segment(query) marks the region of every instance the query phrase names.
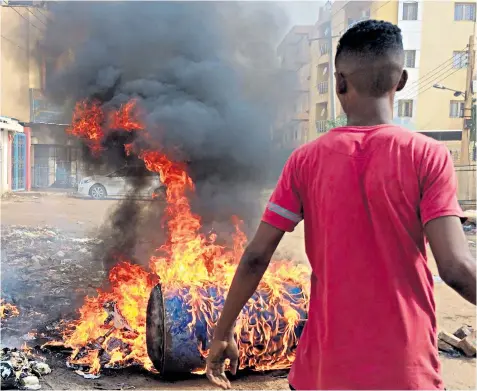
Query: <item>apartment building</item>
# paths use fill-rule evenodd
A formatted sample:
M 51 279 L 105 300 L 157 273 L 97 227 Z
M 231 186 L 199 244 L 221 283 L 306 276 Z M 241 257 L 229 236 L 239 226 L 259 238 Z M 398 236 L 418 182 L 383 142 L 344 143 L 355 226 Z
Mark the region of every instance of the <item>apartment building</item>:
M 394 112 L 395 123 L 446 142 L 453 153 L 458 154 L 463 123 L 463 106 L 467 67 L 467 47 L 470 35 L 475 34 L 476 28 L 476 0 L 454 1 L 400 1 L 338 1 L 326 4 L 321 10 L 314 28 L 314 36 L 311 40 L 309 134 L 308 139 L 316 138 L 328 130 L 330 119 L 336 118 L 343 114 L 334 92 L 333 61 L 337 43 L 342 34 L 351 26 L 358 21 L 370 18 L 388 21 L 398 25 L 402 29 L 405 53 L 405 65 L 409 75 L 409 80 L 404 90 L 397 94 Z
M 333 3 L 329 2 L 320 10 L 314 31 L 315 35 L 311 42 L 311 54 L 310 101 L 310 112 L 309 139 L 314 139 L 328 130 L 329 120 L 340 117 L 344 114 L 335 93 L 334 74 L 334 55 L 339 39 L 348 28 L 358 21 L 371 18 L 375 19 L 386 20 L 397 23 L 398 2 L 394 1 L 337 1 Z
M 275 145 L 282 149 L 293 149 L 302 144 L 308 141 L 310 120 L 309 116 L 310 106 L 309 100 L 310 92 L 310 63 L 311 59 L 310 40 L 314 26 L 294 26 L 284 38 L 278 47 L 277 52 L 281 64 L 281 68 L 289 72 L 295 79 L 293 95 L 288 101 L 286 106 L 280 112 L 280 116 L 276 122 L 272 133 Z

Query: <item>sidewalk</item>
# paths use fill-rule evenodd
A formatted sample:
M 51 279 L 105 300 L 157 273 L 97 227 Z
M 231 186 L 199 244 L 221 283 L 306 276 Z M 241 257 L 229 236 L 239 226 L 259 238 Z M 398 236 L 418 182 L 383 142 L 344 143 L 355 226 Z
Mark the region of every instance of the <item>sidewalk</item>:
M 17 197 L 32 197 L 55 196 L 66 196 L 70 194 L 75 192 L 75 189 L 71 188 L 35 188 L 30 191 L 17 191 L 13 192 L 11 191 L 4 193 L 1 198 L 5 199 Z

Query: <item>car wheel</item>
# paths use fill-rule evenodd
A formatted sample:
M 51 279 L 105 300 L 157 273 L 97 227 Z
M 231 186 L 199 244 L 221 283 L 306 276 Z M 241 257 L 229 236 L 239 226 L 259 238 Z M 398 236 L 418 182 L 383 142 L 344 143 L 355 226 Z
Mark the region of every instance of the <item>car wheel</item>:
M 92 186 L 90 190 L 90 194 L 93 199 L 104 199 L 106 196 L 106 190 L 103 185 L 98 184 L 96 184 Z

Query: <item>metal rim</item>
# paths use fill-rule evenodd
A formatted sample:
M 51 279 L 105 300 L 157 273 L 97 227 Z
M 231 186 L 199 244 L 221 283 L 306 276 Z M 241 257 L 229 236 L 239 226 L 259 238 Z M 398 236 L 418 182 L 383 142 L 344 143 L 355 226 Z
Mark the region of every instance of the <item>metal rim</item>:
M 166 341 L 165 332 L 165 309 L 161 283 L 159 283 L 152 289 L 147 306 L 146 319 L 146 344 L 148 355 L 154 366 L 162 377 L 164 374 Z
M 105 197 L 105 190 L 103 186 L 101 185 L 94 185 L 91 189 L 91 196 L 95 199 L 101 199 Z

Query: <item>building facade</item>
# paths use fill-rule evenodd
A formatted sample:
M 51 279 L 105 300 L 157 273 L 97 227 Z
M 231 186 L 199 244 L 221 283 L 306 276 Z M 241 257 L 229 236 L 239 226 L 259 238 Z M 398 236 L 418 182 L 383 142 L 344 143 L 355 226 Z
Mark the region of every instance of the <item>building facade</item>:
M 310 42 L 311 35 L 313 31 L 314 26 L 294 26 L 284 38 L 278 47 L 277 51 L 282 69 L 285 70 L 294 76 L 295 86 L 292 96 L 288 105 L 280 111 L 280 115 L 276 122 L 273 133 L 274 142 L 279 148 L 286 149 L 293 149 L 307 141 L 309 136 L 309 112 L 310 104 L 309 100 L 310 92 L 310 63 L 311 59 Z
M 409 75 L 409 80 L 404 90 L 396 94 L 394 113 L 394 122 L 415 131 L 422 132 L 447 144 L 456 161 L 459 157 L 463 123 L 463 108 L 467 69 L 467 50 L 470 36 L 476 32 L 476 0 L 450 1 L 399 0 L 397 1 L 341 1 L 329 2 L 321 8 L 316 23 L 308 36 L 310 45 L 308 135 L 301 140 L 308 141 L 320 136 L 333 125 L 333 120 L 344 115 L 335 93 L 334 72 L 334 56 L 339 39 L 347 29 L 355 23 L 369 18 L 389 21 L 399 26 L 402 31 L 405 54 L 405 67 Z
M 77 179 L 79 162 L 79 149 L 65 136 L 64 127 L 55 124 L 65 124 L 63 109 L 52 104 L 43 94 L 49 70 L 61 65 L 65 58 L 51 58 L 37 50 L 41 37 L 49 21 L 47 5 L 43 2 L 29 1 L 3 1 L 0 15 L 1 33 L 1 87 L 0 116 L 18 122 L 26 132 L 25 144 L 21 136 L 10 136 L 10 146 L 7 142 L 9 138 L 2 133 L 2 154 L 8 152 L 9 159 L 2 159 L 2 169 L 4 184 L 3 191 L 11 191 L 29 190 L 30 186 L 35 188 L 58 187 L 68 187 L 74 185 Z M 17 170 L 18 164 L 25 169 Z M 15 183 L 25 183 L 15 187 Z M 9 184 L 4 181 L 12 178 Z M 15 175 L 20 175 L 17 181 Z
M 320 10 L 317 22 L 314 27 L 314 36 L 311 41 L 311 59 L 310 98 L 310 114 L 309 135 L 308 139 L 312 140 L 327 131 L 330 126 L 330 121 L 344 115 L 335 93 L 334 72 L 334 56 L 339 39 L 348 28 L 358 21 L 372 18 L 397 23 L 398 14 L 398 3 L 394 1 L 337 1 L 325 4 Z
M 17 2 L 2 2 L 0 13 L 1 36 L 0 57 L 1 64 L 0 69 L 0 114 L 1 142 L 1 192 L 30 190 L 31 182 L 31 128 L 22 125 L 30 121 L 30 99 L 29 90 L 30 86 L 38 85 L 40 78 L 38 63 L 34 55 L 41 29 L 32 20 L 34 18 L 27 8 Z
M 0 194 L 12 191 L 22 191 L 29 190 L 31 185 L 31 177 L 28 168 L 30 164 L 30 154 L 31 136 L 30 129 L 25 127 L 15 119 L 0 116 Z

